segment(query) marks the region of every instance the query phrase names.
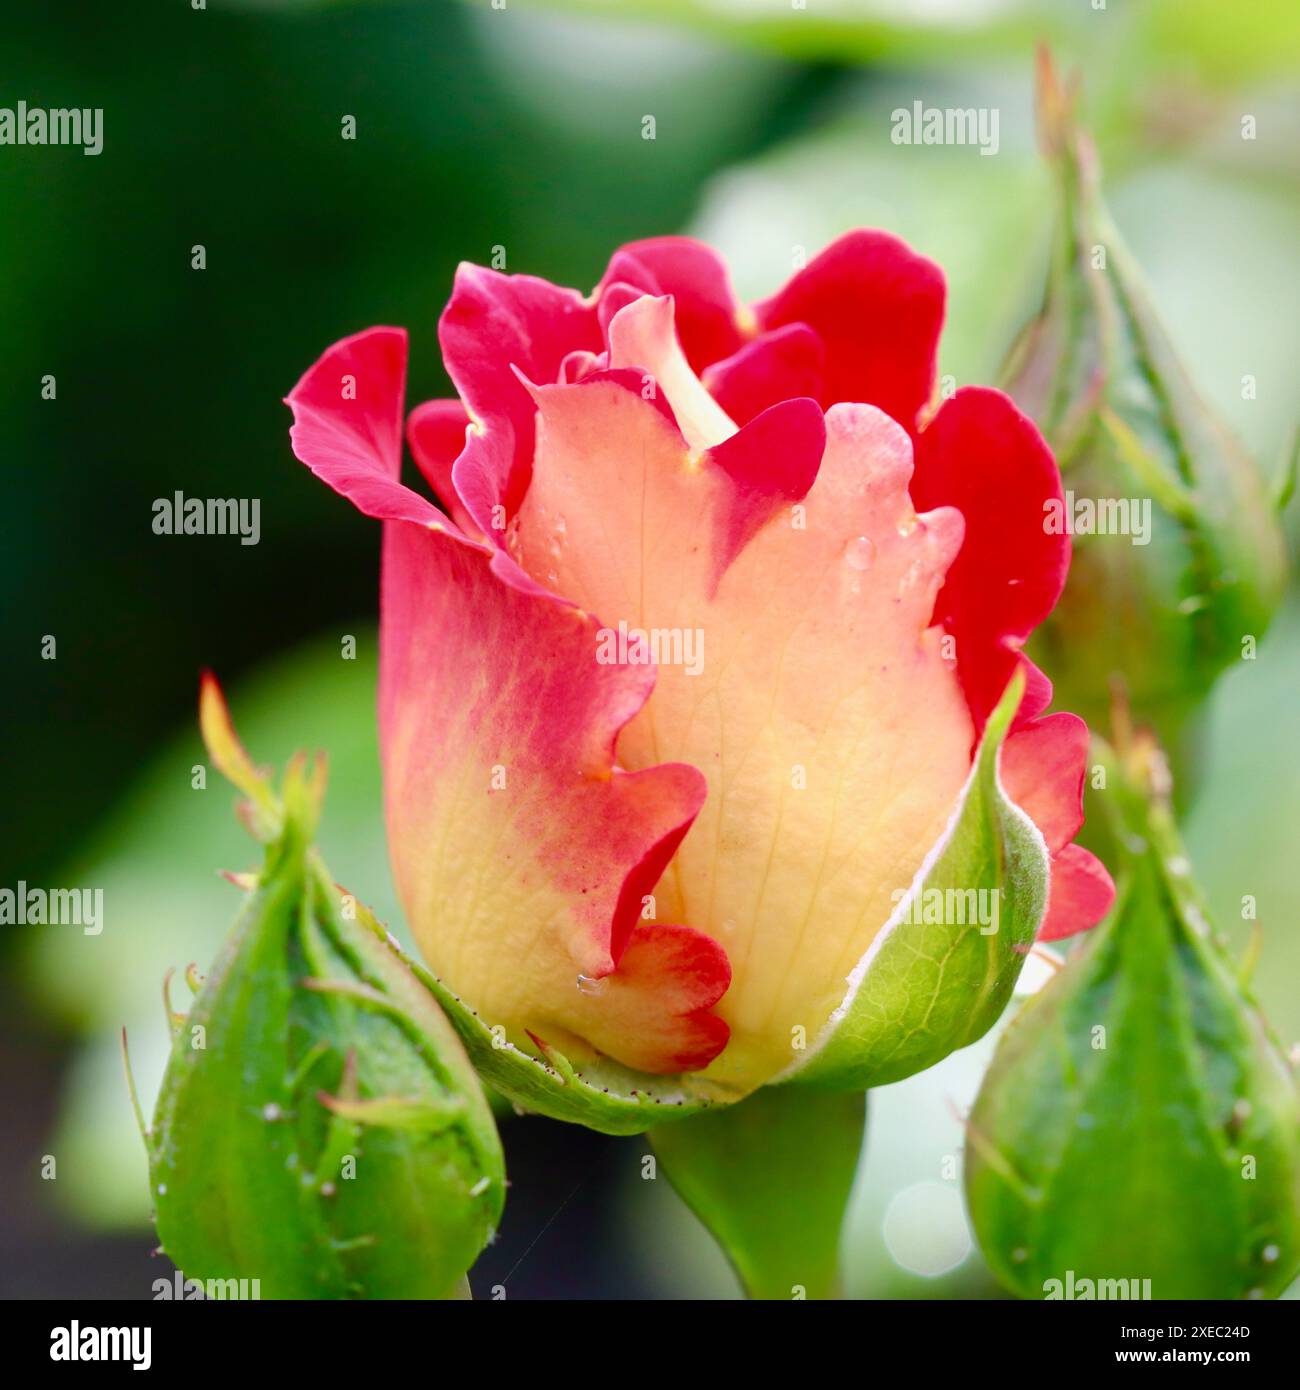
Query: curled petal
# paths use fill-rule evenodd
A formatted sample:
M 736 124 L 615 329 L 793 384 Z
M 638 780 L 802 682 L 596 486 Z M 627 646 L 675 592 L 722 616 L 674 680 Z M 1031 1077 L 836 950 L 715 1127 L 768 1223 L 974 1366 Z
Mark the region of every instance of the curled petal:
M 795 322 L 814 329 L 826 349 L 821 403 L 827 408 L 838 402 L 860 402 L 878 406 L 911 432 L 934 389 L 938 339 L 944 315 L 945 283 L 940 268 L 886 232 L 859 229 L 841 237 L 795 274 L 780 292 L 754 309 L 761 328 L 770 330 Z
M 629 243 L 615 254 L 596 294 L 602 298 L 605 287 L 619 280 L 636 287 L 643 295 L 672 295 L 677 307 L 677 331 L 688 362 L 697 373 L 711 363 L 735 353 L 743 341 L 742 322 L 746 313 L 736 302 L 724 261 L 711 247 L 688 237 L 670 236 Z
M 730 1036 L 727 1024 L 711 1010 L 726 991 L 732 974 L 725 954 L 714 940 L 691 928 L 677 925 L 646 925 L 633 930 L 616 971 L 588 996 L 588 1016 L 581 1020 L 587 1040 L 629 1066 L 652 1074 L 689 1072 L 703 1068 L 723 1050 Z
M 418 468 L 446 510 L 465 534 L 474 537 L 479 529 L 457 494 L 453 479 L 454 464 L 465 447 L 469 417 L 459 399 L 426 401 L 410 413 L 406 428 L 407 440 Z
M 608 332 L 611 369 L 643 369 L 651 378 L 645 389 L 663 392 L 691 449 L 704 450 L 734 435 L 736 427 L 705 389 L 688 362 L 679 343 L 674 324 L 674 304 L 672 298 L 641 296 L 618 311 L 610 322 Z
M 815 401 L 805 398 L 782 401 L 750 420 L 744 428 L 708 452 L 710 461 L 726 475 L 732 486 L 721 493 L 720 525 L 714 586 L 753 536 L 780 510 L 805 497 L 815 482 L 825 450 L 827 435 L 824 414 Z
M 499 536 L 501 528 L 492 528 L 490 510 L 498 502 L 512 516 L 527 487 L 533 450 L 533 407 L 511 368 L 517 368 L 533 381 L 557 381 L 562 360 L 574 350 L 601 351 L 602 343 L 594 311 L 578 293 L 528 275 L 511 276 L 463 263 L 457 272 L 453 294 L 439 321 L 439 338 L 446 368 L 473 420 L 494 434 L 494 447 L 474 452 L 472 467 L 457 466 L 456 484 L 470 483 L 466 504 L 484 535 Z
M 403 394 L 405 387 L 407 335 L 401 328 L 373 328 L 340 341 L 328 350 L 285 399 L 296 417 L 289 433 L 294 451 L 309 469 L 368 516 L 383 519 L 401 519 L 428 526 L 445 519 L 431 503 L 400 483 Z
M 704 385 L 725 412 L 739 424 L 744 424 L 764 410 L 785 400 L 804 397 L 820 400 L 823 393 L 824 349 L 816 333 L 805 324 L 790 324 L 762 335 L 745 345 L 729 357 L 710 366 L 703 374 Z
M 1011 734 L 1002 748 L 1000 778 L 1009 797 L 1035 821 L 1053 854 L 1074 839 L 1083 822 L 1083 789 L 1089 740 L 1087 725 L 1076 715 L 1060 712 L 1035 719 Z
M 1017 719 L 1023 725 L 1050 702 L 1050 682 L 1019 650 L 1029 635 L 1051 610 L 1064 585 L 1070 558 L 1069 535 L 1048 532 L 1045 504 L 1062 498 L 1060 475 L 1053 457 L 1036 428 L 1001 391 L 967 386 L 946 401 L 919 437 L 911 495 L 919 508 L 953 505 L 965 516 L 967 537 L 938 597 L 934 616 L 955 638 L 959 674 L 979 731 L 1017 668 L 1024 669 L 1027 685 Z
M 1093 855 L 1081 846 L 1070 844 L 1052 856 L 1048 906 L 1037 939 L 1043 942 L 1055 941 L 1095 926 L 1108 912 L 1115 898 L 1115 886 L 1105 866 Z

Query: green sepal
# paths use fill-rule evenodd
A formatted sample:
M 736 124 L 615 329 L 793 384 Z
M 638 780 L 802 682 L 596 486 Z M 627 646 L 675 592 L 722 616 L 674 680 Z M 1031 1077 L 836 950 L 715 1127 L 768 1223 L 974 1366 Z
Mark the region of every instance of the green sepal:
M 950 823 L 922 866 L 907 893 L 850 976 L 848 993 L 821 1033 L 780 1079 L 838 1089 L 859 1090 L 900 1080 L 926 1068 L 982 1036 L 996 1021 L 1009 999 L 1046 905 L 1049 863 L 1045 841 L 1030 819 L 1006 795 L 997 776 L 998 754 L 1023 693 L 1023 677 L 1017 674 L 988 720 L 972 769 Z M 992 893 L 981 901 L 997 905 L 996 930 L 990 931 L 979 920 L 926 922 L 925 905 L 951 893 Z
M 1055 978 L 1027 1003 L 1001 1040 L 969 1119 L 965 1173 L 968 1208 L 983 1251 L 999 1280 L 1023 1297 L 1229 1298 L 1276 1295 L 1300 1266 L 1300 1101 L 1292 1073 L 1210 927 L 1164 795 L 1137 792 L 1110 758 L 1107 793 L 1123 854 L 1116 907 Z M 1123 1293 L 1098 1291 L 1101 1281 L 1127 1280 Z
M 735 1101 L 736 1093 L 696 1075 L 650 1075 L 630 1069 L 606 1057 L 576 1065 L 554 1047 L 541 1048 L 526 1035 L 509 1034 L 503 1027 L 490 1028 L 479 1015 L 416 959 L 406 954 L 372 917 L 368 923 L 438 1001 L 483 1081 L 522 1111 L 579 1124 L 610 1135 L 633 1135 L 668 1121 L 688 1117 Z
M 829 1299 L 839 1292 L 839 1250 L 842 1225 L 858 1163 L 866 1119 L 866 1095 L 784 1086 L 763 1088 L 744 1101 L 650 1131 L 657 1159 L 680 1196 L 717 1240 L 750 1297 L 765 1299 Z

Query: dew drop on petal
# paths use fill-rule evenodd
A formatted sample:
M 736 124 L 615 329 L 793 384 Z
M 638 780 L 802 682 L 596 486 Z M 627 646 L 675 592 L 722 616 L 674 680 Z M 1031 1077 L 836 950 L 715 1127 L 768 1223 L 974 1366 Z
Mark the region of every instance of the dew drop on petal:
M 604 979 L 590 977 L 580 974 L 577 978 L 577 987 L 580 992 L 589 996 L 598 996 L 604 991 L 606 983 Z

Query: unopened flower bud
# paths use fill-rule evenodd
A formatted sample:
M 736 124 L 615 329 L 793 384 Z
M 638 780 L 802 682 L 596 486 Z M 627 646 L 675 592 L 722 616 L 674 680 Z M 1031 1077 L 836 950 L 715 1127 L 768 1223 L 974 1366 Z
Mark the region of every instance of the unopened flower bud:
M 1106 800 L 1116 807 L 1116 841 L 1124 848 L 1116 908 L 1051 982 L 1028 1002 L 1003 1037 L 970 1116 L 965 1180 L 970 1216 L 984 1252 L 998 1278 L 1023 1297 L 1196 1299 L 1276 1296 L 1300 1267 L 1300 1099 L 1292 1072 L 1210 926 L 1169 810 L 1167 770 L 1154 740 L 1139 736 L 1112 770 Z
M 1063 90 L 1045 54 L 1040 57 L 1038 98 L 1041 142 L 1055 174 L 1061 206 L 1044 306 L 1018 339 L 1003 369 L 1004 388 L 1040 426 L 1061 467 L 1066 497 L 1044 526 L 1064 529 L 1074 536 L 1073 566 L 1065 593 L 1036 637 L 1038 657 L 1055 682 L 1057 700 L 1095 724 L 1105 718 L 1111 676 L 1122 674 L 1138 712 L 1153 723 L 1177 759 L 1187 721 L 1222 669 L 1261 639 L 1282 592 L 1285 554 L 1275 506 L 1245 450 L 1198 395 L 1151 303 L 1139 269 L 1121 240 L 1101 197 L 1097 157 L 1092 141 L 1076 120 L 1073 91 Z
M 214 681 L 203 688 L 202 724 L 212 759 L 248 797 L 246 822 L 266 844 L 264 868 L 187 1018 L 175 1019 L 175 1042 L 147 1140 L 161 1246 L 189 1279 L 257 1281 L 261 1297 L 449 1298 L 463 1291 L 463 1276 L 499 1222 L 504 1192 L 503 1158 L 489 1106 L 459 1041 L 439 1008 L 366 912 L 332 883 L 311 843 L 323 793 L 323 763 L 291 762 L 279 797 L 252 765 L 234 735 Z

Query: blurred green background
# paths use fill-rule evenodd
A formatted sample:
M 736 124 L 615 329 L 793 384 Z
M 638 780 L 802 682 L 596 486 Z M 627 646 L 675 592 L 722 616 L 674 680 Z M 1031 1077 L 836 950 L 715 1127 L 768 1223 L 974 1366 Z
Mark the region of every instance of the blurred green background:
M 412 332 L 411 402 L 446 392 L 435 327 L 456 263 L 506 249 L 507 267 L 589 289 L 620 241 L 690 229 L 722 247 L 745 296 L 767 294 L 788 275 L 795 246 L 812 253 L 850 225 L 884 225 L 943 263 L 951 289 L 941 368 L 961 382 L 987 380 L 1039 294 L 1052 206 L 1032 134 L 1032 51 L 1039 37 L 1081 68 L 1117 218 L 1202 389 L 1274 475 L 1295 410 L 1300 333 L 1294 264 L 1300 200 L 1300 14 L 1290 0 L 1227 7 L 1216 0 L 1056 0 L 591 0 L 413 4 L 147 0 L 116 8 L 70 1 L 9 11 L 0 38 L 0 105 L 103 107 L 104 152 L 0 146 L 1 448 L 5 466 L 2 732 L 7 812 L 0 883 L 103 887 L 106 929 L 96 938 L 67 927 L 3 928 L 0 1295 L 147 1298 L 166 1262 L 151 1259 L 144 1161 L 122 1084 L 116 1034 L 125 1024 L 148 1105 L 168 1045 L 159 988 L 165 968 L 209 960 L 237 902 L 213 871 L 253 861 L 223 785 L 191 790 L 198 670 L 217 670 L 254 757 L 278 763 L 299 746 L 329 749 L 333 781 L 321 840 L 332 868 L 401 931 L 383 846 L 372 715 L 378 532 L 291 459 L 282 396 L 326 345 L 370 323 L 404 323 Z M 730 1272 L 664 1183 L 640 1180 L 644 1140 L 611 1140 L 533 1117 L 503 1120 L 513 1184 L 503 1229 L 472 1277 L 477 1291 L 504 1281 L 511 1296 L 734 1296 Z M 1240 896 L 1256 895 L 1265 934 L 1258 993 L 1287 1044 L 1300 1034 L 1300 888 L 1293 868 L 1300 817 L 1300 609 L 1293 601 L 1253 663 L 1229 673 L 1216 694 L 1203 788 L 1186 829 L 1219 922 L 1241 948 Z M 845 1251 L 847 1291 L 856 1296 L 996 1296 L 961 1216 L 955 1104 L 972 1097 L 992 1044 L 988 1039 L 923 1076 L 877 1093 Z M 913 103 L 1000 109 L 1000 152 L 890 144 L 890 111 Z M 185 495 L 260 498 L 262 541 L 153 535 L 152 500 Z M 1258 139 L 1240 139 L 1241 115 L 1257 116 Z M 1257 399 L 1242 400 L 1242 375 L 1257 377 Z

